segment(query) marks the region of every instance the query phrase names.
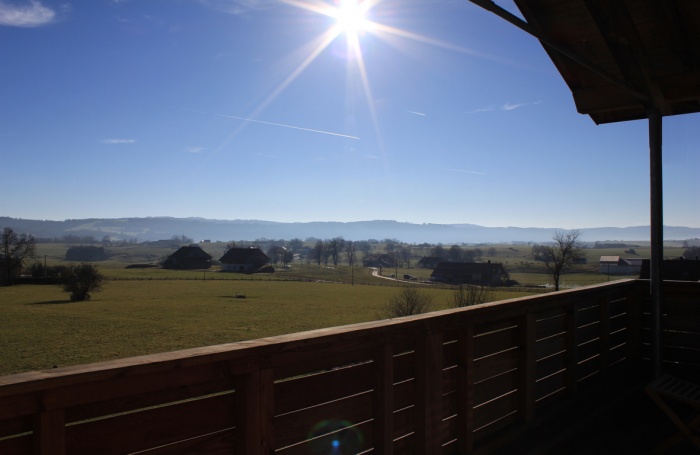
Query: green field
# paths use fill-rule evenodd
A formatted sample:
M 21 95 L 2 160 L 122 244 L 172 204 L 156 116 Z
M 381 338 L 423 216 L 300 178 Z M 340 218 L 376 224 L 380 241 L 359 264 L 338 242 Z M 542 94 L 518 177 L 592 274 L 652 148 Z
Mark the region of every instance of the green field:
M 18 285 L 0 288 L 0 375 L 230 342 L 380 319 L 382 307 L 404 283 L 373 277 L 369 268 L 294 263 L 288 268 L 278 267 L 274 274 L 246 275 L 217 272 L 217 266 L 211 270 L 179 271 L 156 269 L 125 269 L 127 264 L 152 262 L 174 250 L 130 246 L 114 250 L 111 259 L 97 264 L 107 278 L 103 291 L 96 293 L 90 302 L 71 302 L 60 287 L 51 285 Z M 531 261 L 529 246 L 498 245 L 496 256 L 482 258 L 503 263 L 510 276 L 521 284 L 538 286 L 551 284 L 551 278 L 542 264 Z M 573 287 L 608 281 L 610 277 L 598 273 L 597 262 L 600 255 L 625 255 L 623 249 L 614 250 L 587 249 L 589 264 L 575 267 L 571 273 L 562 276 L 563 287 Z M 41 244 L 39 248 L 40 257 L 50 265 L 63 264 L 66 246 L 61 244 Z M 436 309 L 447 308 L 453 292 L 452 288 L 415 284 L 433 295 Z M 493 298 L 499 300 L 545 292 L 544 288 L 520 288 L 498 289 Z M 385 276 L 410 274 L 419 280 L 427 280 L 432 270 L 409 267 L 382 271 Z M 673 247 L 666 252 L 670 258 L 683 251 Z M 648 248 L 636 248 L 640 257 L 648 257 Z

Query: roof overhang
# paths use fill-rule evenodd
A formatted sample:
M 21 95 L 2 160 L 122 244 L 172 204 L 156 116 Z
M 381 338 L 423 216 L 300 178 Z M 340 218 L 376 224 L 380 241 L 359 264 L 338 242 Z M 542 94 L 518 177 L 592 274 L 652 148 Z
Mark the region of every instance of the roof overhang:
M 589 116 L 598 124 L 647 118 L 649 109 L 657 109 L 664 116 L 700 112 L 700 0 L 513 0 L 526 21 L 524 29 L 538 38 L 572 93 L 578 112 Z M 490 0 L 471 0 L 477 4 L 492 11 L 499 8 Z

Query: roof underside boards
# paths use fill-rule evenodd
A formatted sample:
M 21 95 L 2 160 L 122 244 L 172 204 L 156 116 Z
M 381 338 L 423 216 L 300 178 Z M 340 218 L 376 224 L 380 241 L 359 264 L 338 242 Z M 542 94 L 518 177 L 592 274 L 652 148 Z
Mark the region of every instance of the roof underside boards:
M 528 24 L 546 39 L 591 62 L 614 78 L 624 81 L 631 90 L 626 90 L 544 44 L 545 49 L 572 92 L 578 112 L 589 116 L 598 124 L 647 118 L 649 107 L 657 108 L 663 116 L 700 112 L 700 0 L 513 0 Z M 631 91 L 641 92 L 648 100 L 634 96 Z

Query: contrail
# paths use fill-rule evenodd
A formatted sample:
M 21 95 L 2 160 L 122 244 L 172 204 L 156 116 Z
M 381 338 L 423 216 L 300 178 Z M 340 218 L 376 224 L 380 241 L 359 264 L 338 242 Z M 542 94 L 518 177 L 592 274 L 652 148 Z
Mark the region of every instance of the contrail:
M 277 123 L 258 120 L 222 114 L 209 113 L 190 109 L 186 109 L 191 111 L 196 112 L 240 120 L 243 121 L 258 123 L 288 128 L 317 133 L 359 140 L 359 137 L 337 133 L 332 132 L 313 129 L 290 125 Z
M 436 169 L 448 171 L 456 172 L 473 174 L 482 175 L 486 175 L 485 173 L 481 172 L 472 171 L 464 170 L 449 168 L 436 168 Z
M 407 111 L 410 113 L 421 116 L 426 116 L 426 114 L 424 113 L 413 111 Z

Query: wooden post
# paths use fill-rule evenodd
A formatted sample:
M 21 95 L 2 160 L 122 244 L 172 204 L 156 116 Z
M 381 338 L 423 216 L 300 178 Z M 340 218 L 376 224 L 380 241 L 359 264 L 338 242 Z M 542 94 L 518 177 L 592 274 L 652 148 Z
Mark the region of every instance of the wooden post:
M 579 303 L 574 303 L 567 308 L 566 317 L 566 339 L 567 363 L 566 384 L 571 396 L 576 396 L 578 388 L 578 371 L 577 373 L 578 359 L 578 311 Z
M 473 370 L 474 348 L 474 329 L 473 325 L 469 325 L 458 333 L 458 406 L 457 410 L 458 428 L 457 432 L 458 440 L 459 454 L 465 454 L 472 453 L 474 449 L 474 375 Z
M 418 341 L 415 352 L 416 360 L 416 410 L 415 447 L 416 453 L 428 455 L 438 453 L 441 449 L 442 441 L 439 440 L 442 411 L 443 407 L 442 388 L 442 372 L 443 358 L 442 333 L 427 333 L 423 339 Z
M 43 411 L 35 416 L 34 453 L 44 455 L 66 455 L 65 438 L 65 415 L 63 409 L 49 411 Z
M 389 343 L 384 343 L 378 347 L 374 357 L 375 366 L 374 423 L 374 452 L 389 455 L 393 454 L 393 421 L 394 393 L 393 382 L 394 382 L 393 353 L 393 345 Z
M 661 308 L 663 297 L 662 267 L 663 261 L 663 209 L 662 156 L 662 117 L 659 109 L 652 108 L 648 110 L 649 128 L 650 172 L 650 234 L 651 244 L 650 267 L 650 280 L 652 304 L 652 340 L 651 349 L 653 373 L 654 377 L 661 376 L 661 341 L 662 332 L 661 321 Z
M 610 326 L 609 322 L 610 318 L 610 311 L 609 306 L 610 300 L 608 296 L 604 296 L 599 299 L 599 317 L 600 321 L 599 328 L 599 344 L 600 354 L 599 359 L 600 363 L 599 366 L 601 374 L 602 383 L 600 384 L 604 387 L 609 375 L 609 368 L 610 358 L 609 354 L 610 346 Z
M 272 370 L 261 370 L 236 377 L 234 400 L 236 423 L 236 453 L 251 455 L 260 455 L 274 453 L 274 432 L 273 427 L 274 405 L 274 383 Z
M 535 353 L 536 331 L 536 322 L 534 313 L 527 313 L 521 316 L 519 323 L 520 330 L 519 334 L 520 338 L 520 343 L 519 368 L 520 372 L 518 381 L 519 403 L 519 410 L 521 417 L 524 422 L 529 422 L 533 420 L 535 412 L 535 395 L 536 363 Z

